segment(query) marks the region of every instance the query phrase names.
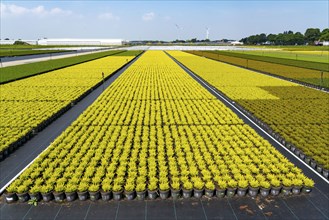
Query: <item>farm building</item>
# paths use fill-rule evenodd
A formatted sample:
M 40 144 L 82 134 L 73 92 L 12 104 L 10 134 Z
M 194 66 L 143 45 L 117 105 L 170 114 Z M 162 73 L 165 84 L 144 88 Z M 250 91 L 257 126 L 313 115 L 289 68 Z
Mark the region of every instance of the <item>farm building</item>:
M 65 39 L 42 39 L 38 41 L 38 45 L 94 45 L 92 46 L 101 45 L 122 45 L 124 42 L 124 40 L 120 39 L 72 39 L 69 38 Z

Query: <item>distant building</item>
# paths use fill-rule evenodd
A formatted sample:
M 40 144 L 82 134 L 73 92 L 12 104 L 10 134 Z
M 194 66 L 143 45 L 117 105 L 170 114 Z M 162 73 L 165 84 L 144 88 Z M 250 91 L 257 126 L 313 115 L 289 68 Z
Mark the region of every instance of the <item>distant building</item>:
M 235 46 L 236 45 L 243 45 L 243 42 L 236 41 L 232 41 L 231 43 L 230 41 L 230 44 Z
M 13 45 L 15 41 L 16 40 L 0 40 L 0 45 Z
M 122 45 L 126 42 L 124 40 L 120 39 L 72 39 L 69 38 L 65 39 L 44 39 L 38 40 L 38 45 L 86 45 L 93 46 L 112 45 Z
M 329 41 L 323 41 L 322 44 L 324 46 L 329 46 Z

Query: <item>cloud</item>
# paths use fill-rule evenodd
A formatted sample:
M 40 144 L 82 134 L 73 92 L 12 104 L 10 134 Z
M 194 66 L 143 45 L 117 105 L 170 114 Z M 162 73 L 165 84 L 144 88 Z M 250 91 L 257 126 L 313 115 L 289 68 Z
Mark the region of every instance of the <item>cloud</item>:
M 154 12 L 151 12 L 147 13 L 142 16 L 142 20 L 146 21 L 150 21 L 154 19 L 155 15 L 155 13 Z
M 45 8 L 45 7 L 41 5 L 33 8 L 28 8 L 13 4 L 7 4 L 1 3 L 1 16 L 12 16 L 31 15 L 43 16 L 52 15 L 68 15 L 72 14 L 72 11 L 68 10 L 64 10 L 60 8 L 57 7 L 49 9 L 49 10 Z
M 99 14 L 98 17 L 99 19 L 104 20 L 120 20 L 120 17 L 116 16 L 111 13 L 101 13 L 103 14 Z

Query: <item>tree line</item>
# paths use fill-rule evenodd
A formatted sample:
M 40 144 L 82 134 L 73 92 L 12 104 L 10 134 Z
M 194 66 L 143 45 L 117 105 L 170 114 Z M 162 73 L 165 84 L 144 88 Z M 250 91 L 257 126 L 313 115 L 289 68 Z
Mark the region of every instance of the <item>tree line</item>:
M 314 45 L 318 41 L 329 41 L 329 28 L 323 29 L 321 32 L 319 28 L 308 28 L 305 32 L 304 34 L 303 34 L 299 32 L 294 32 L 290 30 L 289 31 L 285 31 L 282 33 L 276 34 L 272 34 L 272 33 L 267 35 L 264 33 L 248 36 L 250 37 L 243 38 L 239 41 L 245 44 L 253 45 L 258 44 L 286 45 L 300 45 L 309 44 Z

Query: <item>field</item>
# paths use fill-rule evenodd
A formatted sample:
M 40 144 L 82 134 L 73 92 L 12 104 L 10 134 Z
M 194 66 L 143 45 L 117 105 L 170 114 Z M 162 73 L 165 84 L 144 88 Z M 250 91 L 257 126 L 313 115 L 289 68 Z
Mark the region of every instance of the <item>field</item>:
M 313 186 L 313 181 L 303 175 L 302 171 L 294 165 L 222 103 L 187 74 L 162 51 L 147 51 L 105 90 L 102 95 L 41 154 L 7 189 L 7 192 L 23 193 L 62 194 L 89 192 L 91 200 L 99 191 L 121 195 L 123 190 L 128 199 L 131 193 L 139 192 L 159 193 L 167 198 L 170 189 L 172 193 L 181 189 L 192 192 L 218 189 L 227 190 L 228 197 L 234 195 L 236 188 L 248 190 L 263 188 L 292 187 Z M 179 58 L 187 56 L 197 59 L 203 58 L 176 52 L 172 54 Z M 114 57 L 108 57 L 91 63 L 104 62 Z M 99 80 L 99 70 L 95 72 L 95 81 Z M 89 64 L 80 64 L 87 65 L 89 71 L 96 67 Z M 41 76 L 47 79 L 52 75 L 45 74 Z M 269 100 L 275 95 L 268 95 Z M 66 68 L 63 72 L 70 74 Z M 202 61 L 198 65 L 203 66 Z M 58 200 L 64 200 L 65 196 Z
M 70 50 L 42 50 L 22 49 L 18 50 L 6 49 L 0 49 L 0 58 L 3 57 L 23 56 L 28 55 L 44 54 L 55 53 L 66 52 Z
M 34 131 L 42 128 L 51 120 L 53 120 L 73 102 L 78 99 L 96 85 L 102 81 L 102 71 L 105 78 L 136 56 L 130 55 L 136 52 L 126 52 L 119 56 L 111 56 L 53 71 L 40 75 L 1 85 L 0 86 L 1 97 L 0 98 L 1 105 L 0 114 L 1 124 L 0 135 L 1 143 L 0 153 L 8 148 L 16 145 L 20 145 L 20 142 L 24 142 Z
M 296 80 L 300 82 L 305 82 L 317 86 L 329 88 L 329 73 L 328 69 L 329 65 L 328 63 L 322 63 L 303 61 L 298 61 L 281 58 L 270 57 L 253 55 L 242 54 L 230 52 L 216 51 L 217 52 L 195 51 L 191 51 L 190 53 L 201 56 L 221 61 L 250 69 L 272 74 L 283 77 L 288 79 L 292 79 Z
M 282 135 L 288 141 L 304 152 L 308 156 L 314 159 L 324 168 L 329 169 L 328 147 L 329 117 L 329 94 L 285 81 L 244 69 L 201 57 L 181 52 L 171 52 L 169 53 L 189 68 L 232 99 L 241 105 L 267 124 L 276 132 Z

